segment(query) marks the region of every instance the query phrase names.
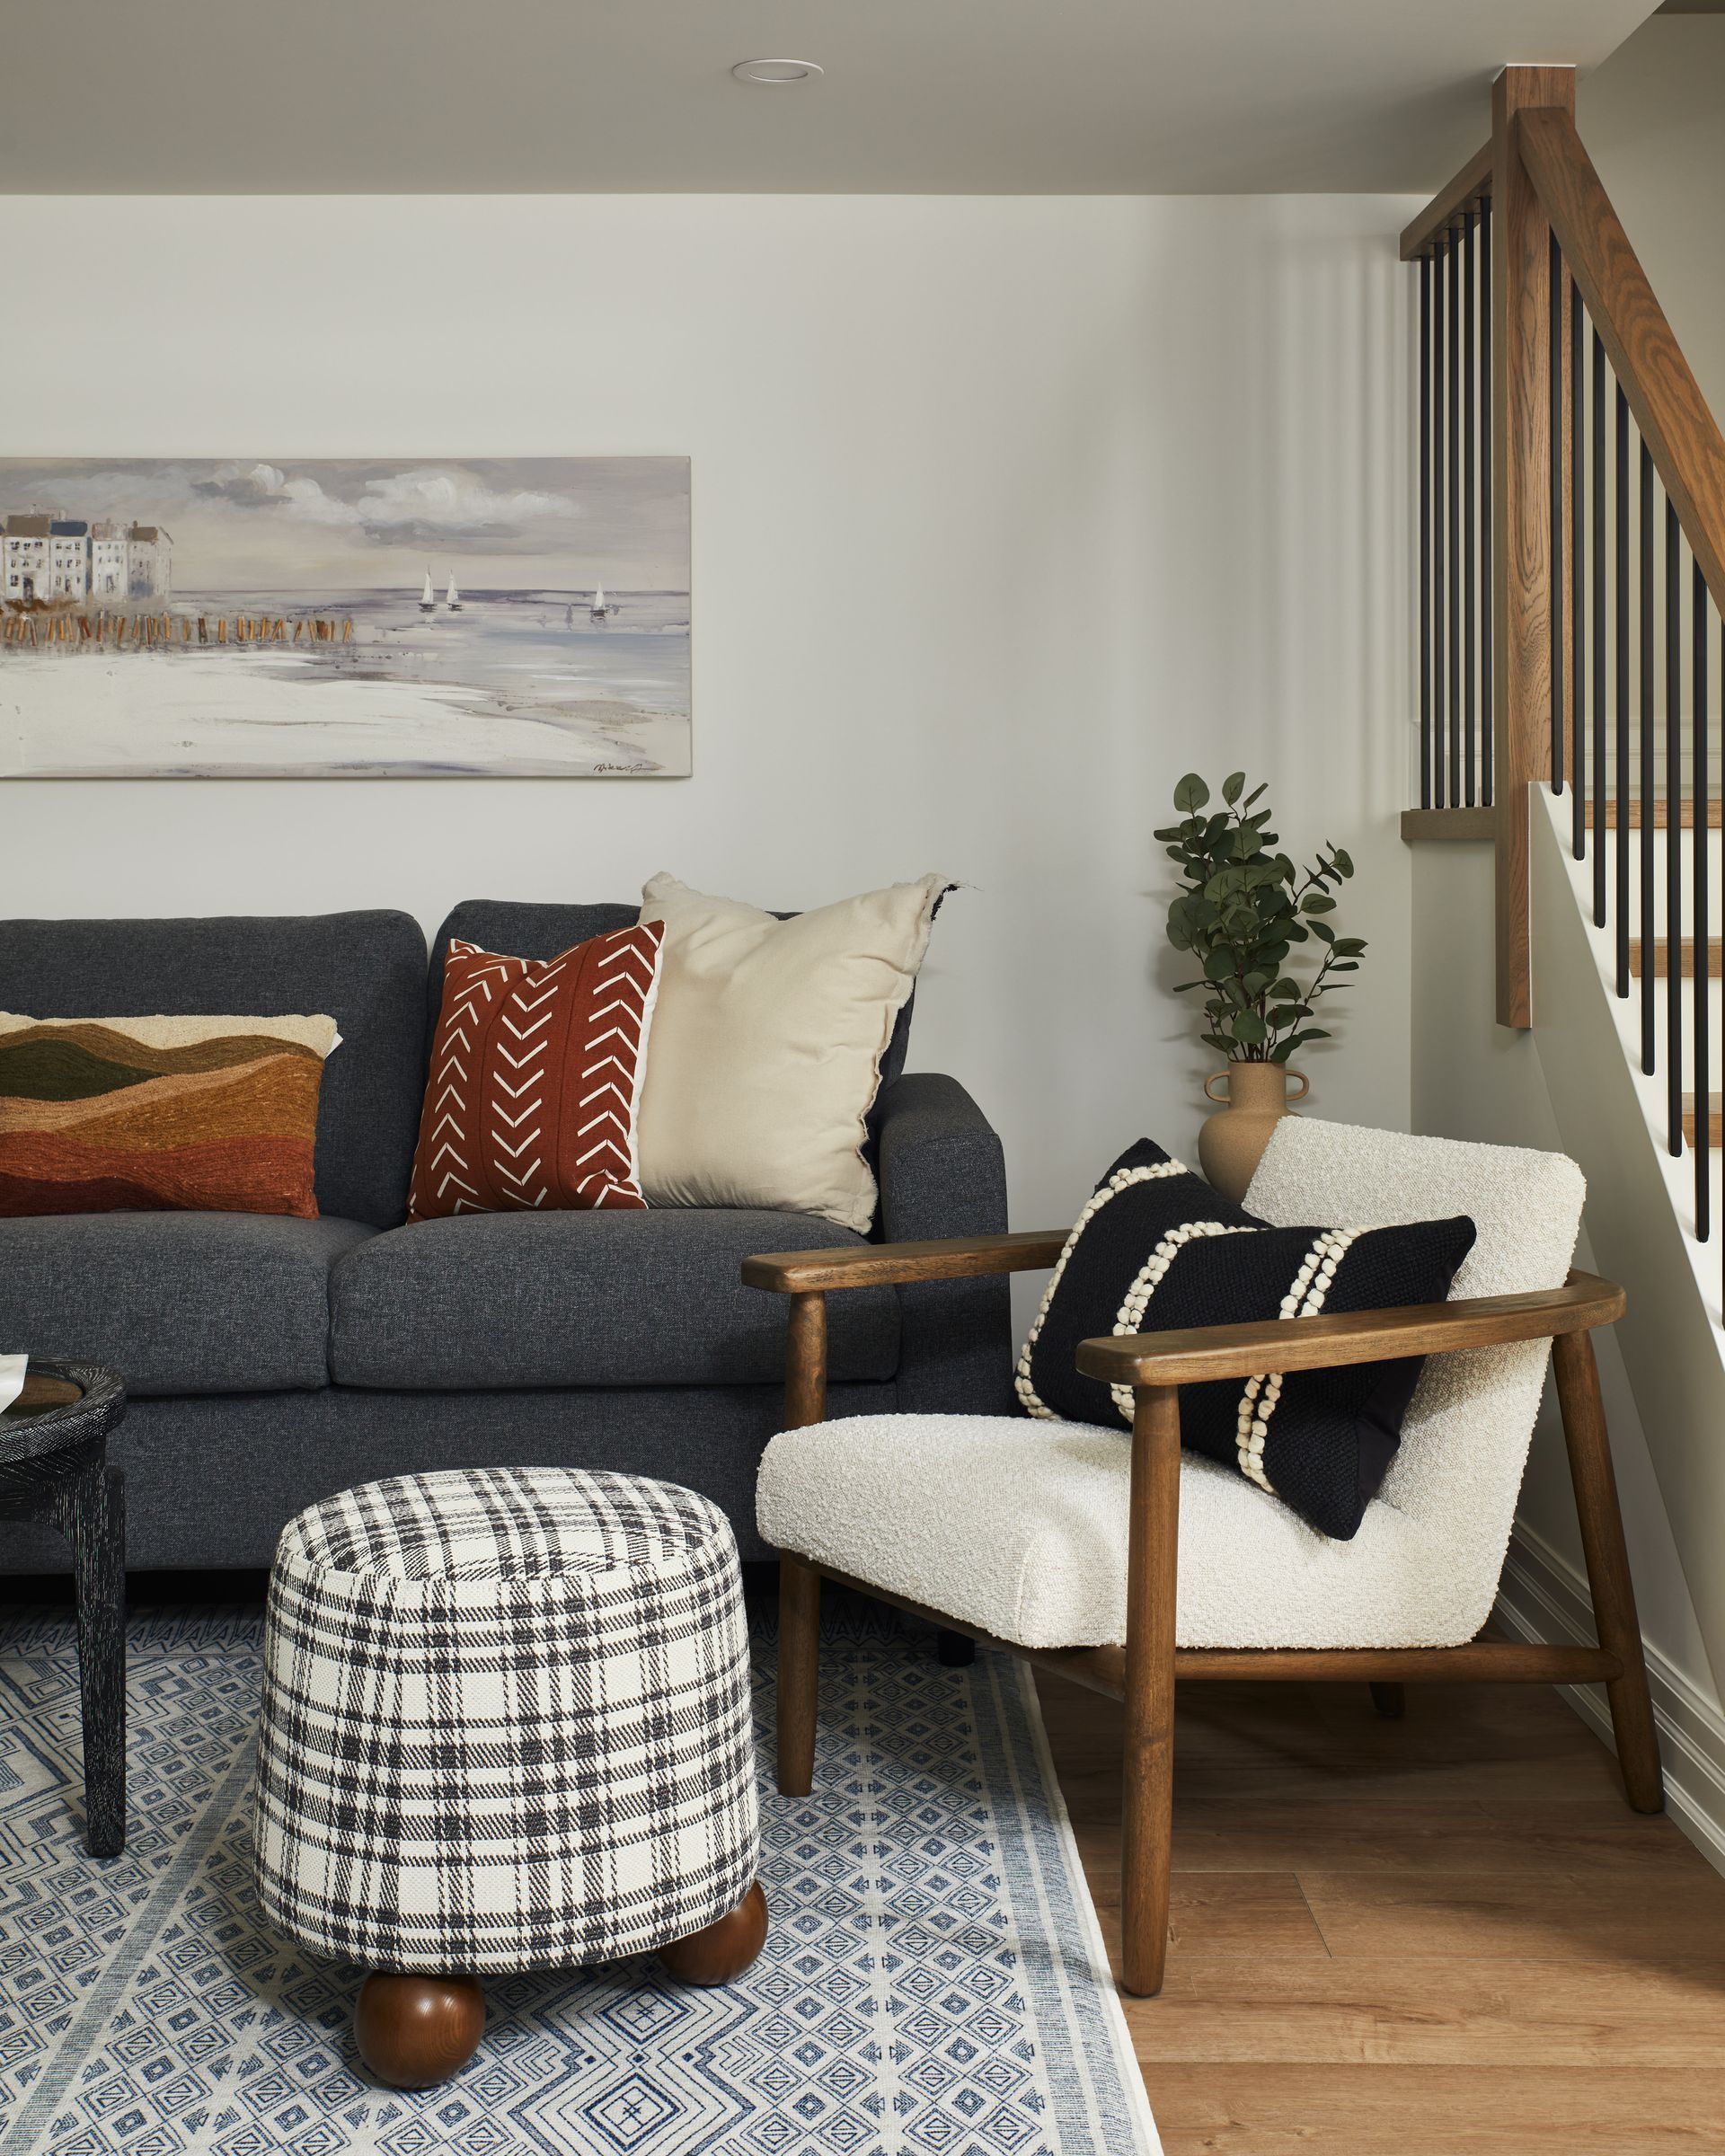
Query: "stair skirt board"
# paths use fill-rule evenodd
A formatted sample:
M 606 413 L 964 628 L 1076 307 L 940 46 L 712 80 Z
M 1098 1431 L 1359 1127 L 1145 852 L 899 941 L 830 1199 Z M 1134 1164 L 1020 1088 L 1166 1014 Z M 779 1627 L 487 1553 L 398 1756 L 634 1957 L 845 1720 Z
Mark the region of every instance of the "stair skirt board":
M 1648 1673 L 1664 1766 L 1668 1809 L 1715 1869 L 1725 1875 L 1725 1711 L 1698 1691 L 1654 1645 L 1645 1644 Z M 1520 1640 L 1564 1645 L 1591 1645 L 1596 1638 L 1586 1578 L 1536 1533 L 1518 1523 L 1514 1531 L 1495 1613 L 1506 1630 Z M 1561 1686 L 1565 1698 L 1610 1748 L 1613 1743 L 1611 1720 L 1603 1685 Z

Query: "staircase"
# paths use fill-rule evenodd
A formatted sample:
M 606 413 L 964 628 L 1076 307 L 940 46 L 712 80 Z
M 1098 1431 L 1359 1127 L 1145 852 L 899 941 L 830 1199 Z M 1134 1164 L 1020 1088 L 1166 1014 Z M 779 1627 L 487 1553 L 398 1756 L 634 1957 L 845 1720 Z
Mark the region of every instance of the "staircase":
M 1491 877 L 1497 1022 L 1530 1043 L 1557 1138 L 1588 1173 L 1592 1261 L 1629 1286 L 1630 1312 L 1616 1335 L 1648 1455 L 1644 1549 L 1681 1568 L 1671 1670 L 1665 1728 L 1675 1807 L 1725 1869 L 1725 1202 L 1721 1164 L 1725 1141 L 1725 859 L 1721 859 L 1725 752 L 1725 444 L 1575 128 L 1570 70 L 1510 66 L 1493 87 L 1492 137 L 1402 235 L 1418 281 L 1420 804 L 1402 817 L 1410 842 L 1470 844 Z M 1429 874 L 1415 888 L 1456 910 L 1463 887 Z M 1479 1136 L 1490 1079 L 1474 1085 L 1465 1135 Z M 1544 1596 L 1552 1622 L 1569 1589 Z

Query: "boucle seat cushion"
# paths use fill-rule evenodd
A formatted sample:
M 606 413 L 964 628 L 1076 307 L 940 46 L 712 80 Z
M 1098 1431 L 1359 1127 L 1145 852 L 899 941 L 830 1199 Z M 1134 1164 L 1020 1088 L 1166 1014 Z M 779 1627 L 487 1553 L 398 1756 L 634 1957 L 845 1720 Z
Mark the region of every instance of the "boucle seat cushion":
M 761 1534 L 778 1547 L 1028 1647 L 1123 1643 L 1130 1437 L 1097 1426 L 1007 1417 L 866 1417 L 783 1433 L 766 1448 L 757 1488 Z M 1324 1538 L 1249 1481 L 1190 1454 L 1181 1457 L 1177 1639 L 1191 1647 L 1455 1645 L 1474 1637 L 1492 1606 L 1549 1356 L 1544 1341 L 1428 1357 L 1382 1488 L 1350 1542 Z M 1285 1118 L 1280 1122 L 1244 1199 L 1249 1210 L 1279 1226 L 1322 1217 L 1365 1226 L 1466 1215 L 1478 1234 L 1450 1289 L 1451 1300 L 1560 1286 L 1573 1252 L 1585 1185 L 1564 1156 Z
M 256 1816 L 257 1882 L 266 1914 L 294 1940 L 376 1970 L 491 1972 L 569 1966 L 653 1949 L 701 1930 L 739 1904 L 756 1877 L 758 1852 L 747 1631 L 734 1537 L 722 1512 L 688 1489 L 625 1475 L 531 1469 L 447 1472 L 373 1482 L 308 1508 L 284 1530 L 270 1584 Z
M 1093 1425 L 986 1416 L 862 1417 L 780 1434 L 765 1451 L 756 1494 L 762 1536 L 818 1563 L 1029 1648 L 1124 1643 L 1130 1437 Z M 1231 1471 L 1190 1453 L 1181 1456 L 1178 1642 L 1190 1646 L 1328 1646 L 1453 1643 L 1478 1630 L 1468 1596 L 1458 1595 L 1444 1546 L 1409 1515 L 1374 1502 L 1350 1542 L 1325 1537 Z

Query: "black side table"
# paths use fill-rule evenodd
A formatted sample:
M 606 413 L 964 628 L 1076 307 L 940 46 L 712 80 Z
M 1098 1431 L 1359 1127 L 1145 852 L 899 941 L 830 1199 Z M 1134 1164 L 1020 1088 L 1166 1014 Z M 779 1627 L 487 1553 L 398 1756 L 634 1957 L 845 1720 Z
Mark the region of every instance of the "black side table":
M 45 1518 L 65 1535 L 73 1551 L 80 1662 L 88 1849 L 93 1856 L 119 1854 L 125 1839 L 125 1609 L 124 1493 L 120 1471 L 108 1467 L 105 1441 L 125 1413 L 127 1396 L 117 1374 L 100 1366 L 31 1363 L 21 1397 L 0 1416 L 0 1514 Z

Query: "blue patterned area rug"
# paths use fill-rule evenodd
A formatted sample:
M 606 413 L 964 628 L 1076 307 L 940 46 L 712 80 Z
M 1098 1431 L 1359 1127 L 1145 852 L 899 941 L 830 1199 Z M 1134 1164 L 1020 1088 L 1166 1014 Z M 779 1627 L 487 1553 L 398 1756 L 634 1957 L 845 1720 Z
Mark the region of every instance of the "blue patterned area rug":
M 926 1634 L 900 1634 L 891 1616 L 839 1609 L 824 1661 L 821 1746 L 813 1798 L 783 1799 L 764 1781 L 764 1877 L 774 1925 L 762 1959 L 729 1990 L 677 1989 L 649 1961 L 489 1983 L 487 2036 L 473 2064 L 441 2090 L 406 2095 L 369 2083 L 353 2055 L 349 2024 L 360 1973 L 291 1949 L 262 1924 L 252 1891 L 249 1818 L 261 1624 L 256 1614 L 204 1612 L 135 1620 L 130 1631 L 130 1840 L 122 1858 L 98 1863 L 83 1853 L 75 1643 L 66 1618 L 0 1619 L 0 2156 L 1150 2156 L 1157 2143 L 1023 1665 L 989 1655 L 964 1672 L 941 1668 Z M 762 1635 L 756 1654 L 763 1758 L 770 1759 L 773 1650 Z

